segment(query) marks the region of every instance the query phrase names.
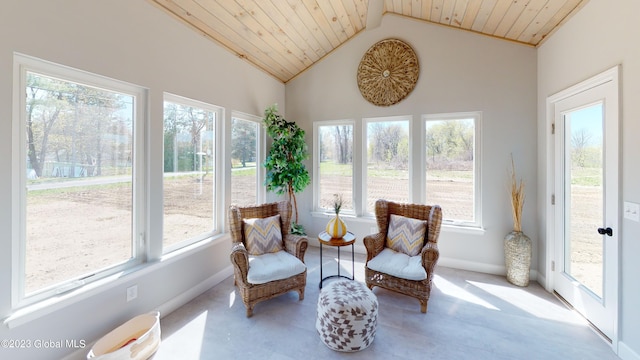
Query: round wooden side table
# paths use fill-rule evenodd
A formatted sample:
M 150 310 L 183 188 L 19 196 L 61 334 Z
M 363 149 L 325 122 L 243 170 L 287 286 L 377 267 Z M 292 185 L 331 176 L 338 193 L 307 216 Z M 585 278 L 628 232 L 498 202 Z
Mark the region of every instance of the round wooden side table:
M 320 279 L 319 288 L 322 288 L 323 281 L 330 278 L 335 278 L 340 277 L 352 280 L 354 280 L 355 273 L 354 271 L 355 267 L 354 262 L 354 244 L 356 240 L 355 236 L 352 232 L 348 232 L 341 238 L 332 238 L 325 230 L 318 235 L 318 239 L 320 244 Z M 337 247 L 338 255 L 338 274 L 329 276 L 323 277 L 323 245 Z M 340 247 L 351 245 L 352 269 L 352 277 L 348 277 L 340 274 Z

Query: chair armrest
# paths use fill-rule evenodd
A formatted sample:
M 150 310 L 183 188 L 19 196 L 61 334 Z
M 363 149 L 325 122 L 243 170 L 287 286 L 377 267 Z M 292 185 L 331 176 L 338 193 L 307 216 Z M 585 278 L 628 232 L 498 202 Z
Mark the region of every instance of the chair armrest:
M 365 246 L 367 251 L 367 262 L 377 255 L 383 250 L 385 243 L 385 233 L 376 233 L 378 234 L 367 235 L 363 240 Z
M 308 241 L 307 237 L 298 235 L 288 234 L 284 237 L 284 246 L 286 251 L 291 254 L 295 256 L 299 259 L 304 263 L 304 256 L 308 246 Z
M 233 247 L 230 255 L 230 259 L 234 269 L 234 273 L 237 279 L 242 279 L 242 283 L 247 283 L 247 276 L 249 265 L 248 253 L 245 247 L 242 243 L 236 243 Z
M 422 264 L 425 269 L 427 273 L 428 278 L 431 278 L 434 272 L 435 266 L 439 257 L 439 250 L 436 242 L 427 242 L 424 246 L 421 251 L 422 260 Z

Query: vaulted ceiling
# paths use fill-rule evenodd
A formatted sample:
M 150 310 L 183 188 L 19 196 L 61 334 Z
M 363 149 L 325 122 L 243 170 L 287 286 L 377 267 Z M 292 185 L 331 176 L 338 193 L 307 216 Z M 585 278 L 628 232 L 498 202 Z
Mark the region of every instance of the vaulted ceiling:
M 224 47 L 285 83 L 308 68 L 361 31 L 372 24 L 378 23 L 383 15 L 391 13 L 437 24 L 529 45 L 536 46 L 589 0 L 148 0 Z M 377 8 L 375 2 L 382 2 Z

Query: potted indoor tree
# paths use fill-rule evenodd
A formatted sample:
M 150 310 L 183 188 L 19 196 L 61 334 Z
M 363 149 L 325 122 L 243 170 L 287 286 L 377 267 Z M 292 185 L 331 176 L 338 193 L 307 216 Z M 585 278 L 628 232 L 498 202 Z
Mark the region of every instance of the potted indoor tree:
M 266 127 L 267 133 L 272 139 L 272 144 L 264 165 L 266 169 L 266 175 L 265 184 L 268 191 L 273 191 L 280 195 L 286 193 L 288 200 L 293 204 L 294 216 L 291 226 L 291 233 L 305 235 L 304 228 L 298 224 L 298 213 L 296 193 L 301 192 L 310 182 L 309 174 L 303 162 L 309 157 L 307 145 L 304 140 L 305 132 L 294 123 L 286 121 L 282 116 L 278 115 L 277 104 L 266 107 L 263 121 Z

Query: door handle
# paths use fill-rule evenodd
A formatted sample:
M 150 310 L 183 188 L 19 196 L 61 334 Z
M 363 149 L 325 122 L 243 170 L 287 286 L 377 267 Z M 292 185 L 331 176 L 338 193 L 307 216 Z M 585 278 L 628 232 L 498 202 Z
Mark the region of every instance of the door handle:
M 597 230 L 599 234 L 604 235 L 612 236 L 613 235 L 613 231 L 612 228 L 608 227 L 606 228 L 598 228 Z

